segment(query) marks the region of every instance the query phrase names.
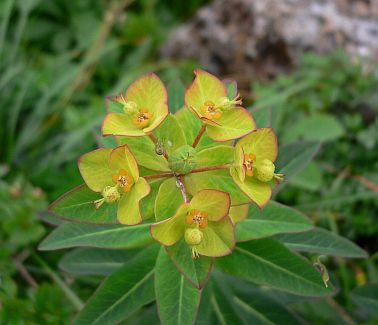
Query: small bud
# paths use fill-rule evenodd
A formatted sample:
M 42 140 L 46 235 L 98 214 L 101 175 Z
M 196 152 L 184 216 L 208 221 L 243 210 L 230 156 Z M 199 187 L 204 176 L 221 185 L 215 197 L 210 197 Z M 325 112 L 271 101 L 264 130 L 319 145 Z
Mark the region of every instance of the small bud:
M 179 148 L 172 153 L 169 157 L 168 162 L 169 162 L 169 166 L 171 170 L 180 174 L 187 174 L 191 172 L 197 165 L 196 158 L 196 153 L 195 149 L 188 145 L 184 145 Z
M 262 161 L 258 163 L 256 167 L 254 172 L 254 176 L 259 180 L 263 182 L 268 182 L 272 180 L 274 176 L 275 168 L 275 166 L 272 161 L 271 161 L 267 159 L 263 159 Z
M 123 109 L 125 113 L 130 114 L 134 114 L 138 113 L 138 107 L 136 103 L 132 101 L 130 101 L 125 103 Z
M 118 201 L 120 197 L 120 195 L 117 188 L 115 187 L 108 186 L 103 189 L 102 194 L 105 202 L 110 203 L 112 203 Z
M 195 228 L 189 228 L 187 229 L 186 229 L 184 237 L 185 237 L 185 240 L 188 245 L 193 246 L 197 245 L 201 243 L 203 239 L 203 234 L 199 229 Z

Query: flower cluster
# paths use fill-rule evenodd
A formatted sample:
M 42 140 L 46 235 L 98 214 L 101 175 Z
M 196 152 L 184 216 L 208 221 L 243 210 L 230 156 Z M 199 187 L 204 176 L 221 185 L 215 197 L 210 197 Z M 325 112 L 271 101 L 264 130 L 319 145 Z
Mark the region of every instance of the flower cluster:
M 99 223 L 104 220 L 131 226 L 147 221 L 151 223 L 150 227 L 152 237 L 165 246 L 173 246 L 184 240 L 193 257 L 205 256 L 216 257 L 230 254 L 235 244 L 235 224 L 245 218 L 248 204 L 254 203 L 262 208 L 269 202 L 274 185 L 283 179 L 283 175 L 276 172 L 274 163 L 277 157 L 277 138 L 272 128 L 256 129 L 256 125 L 249 111 L 242 107 L 242 101 L 236 88 L 228 89 L 225 83 L 206 71 L 196 70 L 194 80 L 185 93 L 185 105 L 174 114 L 170 113 L 166 88 L 158 77 L 151 73 L 144 75 L 129 86 L 126 92 L 108 99 L 108 113 L 103 121 L 102 132 L 103 136 L 112 136 L 118 144 L 111 148 L 101 148 L 83 155 L 79 161 L 79 169 L 88 190 L 93 192 L 90 208 L 94 209 Z

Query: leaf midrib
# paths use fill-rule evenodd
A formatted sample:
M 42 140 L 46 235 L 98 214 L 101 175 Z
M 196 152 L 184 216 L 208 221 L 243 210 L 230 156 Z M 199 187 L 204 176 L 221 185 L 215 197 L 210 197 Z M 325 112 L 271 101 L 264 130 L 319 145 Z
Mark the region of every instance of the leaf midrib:
M 269 320 L 266 316 L 250 306 L 250 305 L 246 303 L 237 297 L 234 297 L 234 302 L 240 306 L 247 312 L 255 316 L 261 321 L 266 324 L 273 325 L 277 325 Z
M 149 272 L 139 281 L 125 294 L 114 303 L 110 306 L 112 307 L 107 308 L 106 311 L 99 315 L 95 322 L 92 324 L 96 324 L 112 310 L 118 305 L 125 299 L 126 299 L 137 289 L 145 282 L 146 282 L 149 277 L 152 276 L 155 270 L 154 268 Z
M 292 272 L 273 263 L 272 262 L 262 258 L 261 257 L 250 252 L 246 250 L 239 247 L 236 247 L 235 250 L 239 250 L 240 251 L 248 256 L 252 256 L 251 257 L 261 261 L 266 264 L 271 266 L 276 269 L 280 270 L 282 272 L 287 274 L 292 277 L 302 280 L 304 282 L 311 284 L 311 286 L 315 286 L 324 290 L 324 288 L 311 281 L 310 281 L 307 279 L 299 276 L 295 273 L 292 273 Z
M 341 249 L 334 249 L 334 246 L 317 246 L 308 244 L 300 243 L 286 242 L 283 239 L 282 243 L 283 243 L 287 246 L 292 248 L 298 251 L 303 251 L 306 249 L 311 249 L 311 251 L 317 251 L 316 249 L 318 248 L 323 249 L 322 253 L 325 249 L 328 253 L 330 253 L 334 252 L 334 254 L 343 254 L 339 256 L 348 257 L 366 256 L 363 254 L 352 254 L 344 253 L 345 251 Z M 348 249 L 350 250 L 350 246 Z
M 114 232 L 123 231 L 128 231 L 125 229 L 129 229 L 127 227 L 119 227 L 121 228 L 111 229 L 106 230 L 90 233 L 85 234 L 72 237 L 71 237 L 67 240 L 68 239 L 64 239 L 57 241 L 53 242 L 53 247 L 57 245 L 58 244 L 65 243 L 69 242 L 73 240 L 85 238 L 90 238 L 94 236 L 106 234 Z M 136 229 L 137 228 L 141 228 L 146 227 L 146 224 L 142 224 L 144 225 L 138 225 L 131 227 L 134 229 L 130 229 L 132 231 Z M 41 247 L 43 248 L 44 246 L 42 245 Z M 46 246 L 49 247 L 49 245 Z

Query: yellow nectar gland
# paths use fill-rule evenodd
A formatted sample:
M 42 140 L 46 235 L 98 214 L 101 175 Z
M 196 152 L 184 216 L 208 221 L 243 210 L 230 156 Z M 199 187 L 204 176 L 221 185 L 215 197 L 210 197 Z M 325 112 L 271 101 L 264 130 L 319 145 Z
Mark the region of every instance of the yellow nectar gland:
M 132 123 L 135 125 L 142 127 L 146 127 L 150 123 L 152 116 L 153 118 L 153 113 L 149 112 L 147 108 L 140 108 L 138 113 L 136 113 L 136 114 L 132 120 Z
M 115 183 L 117 187 L 121 188 L 123 192 L 129 192 L 131 188 L 134 184 L 134 179 L 130 176 L 126 170 L 122 169 L 116 174 L 113 174 L 112 179 L 114 183 Z
M 254 176 L 254 165 L 256 161 L 256 155 L 254 154 L 244 154 L 244 160 L 243 164 L 246 170 L 246 175 L 249 176 Z
M 197 210 L 191 210 L 187 215 L 186 219 L 186 223 L 189 225 L 195 225 L 199 227 L 199 228 L 203 228 L 207 227 L 208 223 L 207 216 L 208 218 L 208 213 Z
M 200 108 L 200 109 L 203 114 L 205 118 L 213 120 L 214 119 L 219 119 L 222 115 L 222 114 L 215 105 L 212 101 L 205 101 L 205 102 Z

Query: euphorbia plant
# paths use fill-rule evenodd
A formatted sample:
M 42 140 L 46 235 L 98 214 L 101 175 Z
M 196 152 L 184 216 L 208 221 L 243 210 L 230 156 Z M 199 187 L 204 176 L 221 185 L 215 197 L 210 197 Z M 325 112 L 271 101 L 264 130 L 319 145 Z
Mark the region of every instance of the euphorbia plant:
M 194 82 L 184 92 L 179 83 L 172 84 L 169 96 L 163 84 L 155 74 L 146 74 L 130 85 L 125 92 L 107 99 L 108 113 L 102 125 L 103 135 L 114 140 L 105 142 L 109 146 L 84 154 L 79 160 L 79 168 L 85 183 L 65 194 L 51 205 L 50 210 L 67 222 L 58 227 L 40 246 L 45 250 L 81 246 L 94 247 L 90 249 L 74 251 L 65 256 L 61 264 L 64 270 L 84 274 L 108 274 L 103 284 L 80 312 L 75 322 L 79 324 L 110 324 L 119 322 L 144 306 L 156 301 L 161 322 L 165 324 L 190 324 L 195 322 L 203 290 L 214 267 L 233 276 L 232 282 L 239 285 L 242 280 L 305 296 L 325 296 L 332 293 L 332 286 L 328 285 L 327 273 L 324 265 L 316 258 L 317 268 L 305 259 L 290 251 L 290 243 L 296 240 L 295 235 L 280 238 L 278 234 L 307 232 L 308 236 L 330 236 L 325 232 L 314 229 L 310 221 L 299 212 L 270 200 L 274 190 L 285 178 L 283 170 L 289 179 L 293 168 L 300 169 L 309 161 L 306 151 L 293 158 L 284 153 L 284 163 L 280 162 L 276 135 L 271 127 L 257 127 L 251 113 L 243 107 L 235 82 L 224 82 L 207 72 L 196 69 Z M 256 315 L 247 308 L 256 308 L 238 286 L 228 286 L 231 279 L 214 270 L 210 285 L 206 287 L 198 318 L 210 322 L 213 313 L 223 325 L 235 313 L 234 323 L 252 322 Z M 365 255 L 359 248 L 343 239 L 332 237 L 334 241 L 343 241 L 353 258 Z M 310 252 L 317 255 L 325 252 L 312 246 Z M 83 265 L 82 260 L 89 261 L 90 267 Z M 256 294 L 257 286 L 249 291 Z M 298 242 L 296 247 L 306 251 Z

